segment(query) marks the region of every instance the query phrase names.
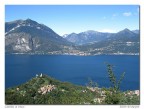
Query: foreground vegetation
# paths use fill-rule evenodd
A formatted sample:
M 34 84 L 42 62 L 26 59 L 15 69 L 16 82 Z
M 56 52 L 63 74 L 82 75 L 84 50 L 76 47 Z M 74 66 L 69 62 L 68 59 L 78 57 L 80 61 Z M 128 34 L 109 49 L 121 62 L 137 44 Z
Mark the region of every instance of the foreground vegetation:
M 66 82 L 61 82 L 46 75 L 37 75 L 29 81 L 27 83 L 14 87 L 6 89 L 5 94 L 5 103 L 8 104 L 118 104 L 133 105 L 140 104 L 140 102 L 139 91 L 130 91 L 122 92 L 119 90 L 120 88 L 119 86 L 124 76 L 124 72 L 118 81 L 116 79 L 114 74 L 112 70 L 112 66 L 111 65 L 107 65 L 108 72 L 110 81 L 111 81 L 112 85 L 112 87 L 108 88 L 98 88 L 96 83 L 91 80 L 89 82 L 87 86 L 86 87 L 82 86 L 73 85 L 73 84 Z

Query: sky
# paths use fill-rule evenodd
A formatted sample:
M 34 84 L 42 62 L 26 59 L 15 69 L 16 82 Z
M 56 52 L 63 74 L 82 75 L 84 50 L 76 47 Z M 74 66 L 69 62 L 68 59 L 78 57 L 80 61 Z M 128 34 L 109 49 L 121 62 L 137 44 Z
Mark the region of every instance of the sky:
M 24 20 L 29 18 L 30 19 L 37 21 L 39 23 L 44 24 L 54 30 L 57 34 L 61 35 L 73 33 L 78 33 L 89 30 L 93 30 L 101 32 L 109 32 L 114 33 L 122 30 L 126 28 L 130 29 L 131 30 L 139 29 L 139 5 L 6 5 L 5 8 L 5 21 L 8 22 L 20 19 Z

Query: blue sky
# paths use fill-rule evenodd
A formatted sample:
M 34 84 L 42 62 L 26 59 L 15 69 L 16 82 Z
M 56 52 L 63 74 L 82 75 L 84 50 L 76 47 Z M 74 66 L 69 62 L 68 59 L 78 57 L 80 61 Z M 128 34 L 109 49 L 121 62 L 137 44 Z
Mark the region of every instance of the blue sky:
M 6 5 L 5 8 L 5 21 L 7 22 L 20 19 L 25 19 L 29 18 L 38 22 L 46 25 L 52 29 L 57 33 L 60 35 L 67 34 L 74 32 L 77 33 L 89 30 L 92 30 L 104 32 L 117 32 L 126 28 L 128 28 L 131 30 L 139 29 L 139 6 L 137 5 Z

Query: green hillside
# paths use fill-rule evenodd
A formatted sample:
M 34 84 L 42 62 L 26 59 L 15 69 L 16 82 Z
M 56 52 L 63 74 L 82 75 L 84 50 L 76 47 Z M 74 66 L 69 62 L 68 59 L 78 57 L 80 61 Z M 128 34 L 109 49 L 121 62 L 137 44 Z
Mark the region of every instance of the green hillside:
M 110 90 L 113 88 L 99 88 L 95 86 L 94 87 L 94 82 L 90 81 L 88 84 L 88 86 L 80 86 L 74 85 L 70 83 L 66 82 L 61 82 L 46 75 L 41 75 L 43 74 L 39 75 L 35 75 L 37 76 L 33 78 L 24 84 L 14 87 L 6 89 L 5 94 L 5 103 L 8 104 L 134 104 L 139 104 L 139 95 L 136 95 L 134 91 L 121 92 L 117 94 L 111 95 L 112 91 Z M 117 100 L 119 101 L 114 103 L 112 100 L 116 101 Z

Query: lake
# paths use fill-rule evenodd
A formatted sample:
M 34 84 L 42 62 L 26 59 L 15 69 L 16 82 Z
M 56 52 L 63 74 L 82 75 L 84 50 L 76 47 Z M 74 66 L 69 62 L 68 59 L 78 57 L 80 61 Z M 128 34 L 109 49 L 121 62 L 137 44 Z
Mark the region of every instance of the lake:
M 111 84 L 110 84 L 106 67 L 106 62 L 111 64 L 115 66 L 114 67 L 113 69 L 115 74 L 118 79 L 122 73 L 125 72 L 125 77 L 121 85 L 121 90 L 135 90 L 140 88 L 140 65 L 139 56 L 135 55 L 107 55 L 87 56 L 77 56 L 57 55 L 5 55 L 5 87 L 7 88 L 18 85 L 24 83 L 33 77 L 37 74 L 42 74 L 40 73 L 46 74 L 52 77 L 61 81 L 65 81 L 70 82 L 74 84 L 80 85 L 84 85 L 85 86 L 88 82 L 88 78 L 91 78 L 93 81 L 98 83 L 99 87 L 110 87 Z

